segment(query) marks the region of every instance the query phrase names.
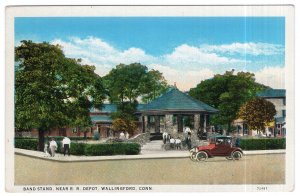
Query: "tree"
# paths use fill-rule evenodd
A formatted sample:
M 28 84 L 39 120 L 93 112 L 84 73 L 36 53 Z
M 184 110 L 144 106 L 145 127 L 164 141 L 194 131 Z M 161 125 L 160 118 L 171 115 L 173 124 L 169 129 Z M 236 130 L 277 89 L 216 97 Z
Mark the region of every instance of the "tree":
M 238 117 L 246 121 L 250 129 L 258 130 L 261 134 L 261 131 L 265 132 L 265 125 L 273 121 L 276 114 L 276 110 L 274 104 L 264 99 L 260 98 L 256 98 L 247 102 L 241 106 L 238 113 Z
M 162 94 L 168 90 L 169 86 L 167 83 L 166 79 L 163 77 L 162 73 L 156 70 L 152 69 L 146 75 L 143 80 L 141 87 L 142 90 L 140 91 L 144 94 L 142 96 L 142 100 L 144 103 L 148 103 Z
M 147 67 L 138 63 L 133 63 L 128 65 L 122 64 L 117 65 L 116 68 L 113 69 L 104 77 L 105 85 L 108 90 L 110 101 L 114 103 L 121 103 L 128 102 L 132 103 L 141 97 L 144 102 L 148 102 L 159 96 L 159 95 L 167 90 L 168 86 L 166 81 L 162 74 L 159 71 L 151 69 L 149 72 Z
M 128 130 L 130 133 L 132 126 L 137 119 L 135 115 L 136 109 L 138 105 L 138 99 L 142 99 L 144 102 L 148 102 L 157 97 L 162 93 L 167 90 L 168 85 L 162 74 L 156 70 L 150 70 L 149 72 L 147 67 L 138 63 L 133 63 L 128 65 L 122 64 L 117 65 L 116 68 L 113 69 L 104 77 L 105 85 L 108 90 L 109 97 L 111 102 L 117 105 L 117 112 L 112 114 L 112 118 L 118 122 L 123 122 L 124 128 L 131 128 Z M 117 130 L 124 130 L 119 126 L 118 126 Z M 116 123 L 119 125 L 122 125 L 122 123 Z
M 117 118 L 113 120 L 112 125 L 113 130 L 116 131 L 128 132 L 131 135 L 133 135 L 135 130 L 136 130 L 137 127 L 134 121 L 129 120 L 125 119 Z
M 231 122 L 237 118 L 237 114 L 239 109 L 242 104 L 256 96 L 256 93 L 264 89 L 266 87 L 263 85 L 255 82 L 254 74 L 247 72 L 239 72 L 236 74 L 234 74 L 234 70 L 230 71 L 226 71 L 223 75 L 217 74 L 212 79 L 205 80 L 200 83 L 194 88 L 190 89 L 189 95 L 210 105 L 218 109 L 219 113 L 212 117 L 212 123 L 222 125 L 227 125 L 227 130 L 230 131 L 231 129 Z
M 147 67 L 142 65 L 138 63 L 134 63 L 129 65 L 121 64 L 117 65 L 116 68 L 112 69 L 109 73 L 109 74 L 104 77 L 106 88 L 107 88 L 109 93 L 110 101 L 114 103 L 123 103 L 127 101 L 131 103 L 133 103 L 141 94 L 141 82 L 146 74 L 147 68 Z
M 21 41 L 21 45 L 15 48 L 15 59 L 17 64 L 15 74 L 15 123 L 16 129 L 28 129 L 37 128 L 39 133 L 39 150 L 43 151 L 44 139 L 44 132 L 53 128 L 59 128 L 69 126 L 88 126 L 92 124 L 89 115 L 89 110 L 92 106 L 100 108 L 105 97 L 104 88 L 102 84 L 102 80 L 98 75 L 94 73 L 95 67 L 87 65 L 81 65 L 79 60 L 66 58 L 61 49 L 58 45 L 52 45 L 46 42 L 40 43 L 35 43 L 31 41 Z

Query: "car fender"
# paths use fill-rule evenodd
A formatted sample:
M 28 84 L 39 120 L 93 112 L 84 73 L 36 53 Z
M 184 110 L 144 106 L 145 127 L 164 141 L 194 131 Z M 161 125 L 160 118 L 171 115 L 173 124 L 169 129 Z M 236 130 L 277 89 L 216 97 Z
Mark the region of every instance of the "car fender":
M 201 150 L 197 152 L 203 151 L 207 153 L 208 157 L 209 158 L 213 157 L 210 151 L 206 149 L 203 150 Z
M 231 152 L 231 156 L 234 152 L 238 151 L 242 153 L 243 156 L 244 154 L 241 148 L 237 148 L 235 149 Z

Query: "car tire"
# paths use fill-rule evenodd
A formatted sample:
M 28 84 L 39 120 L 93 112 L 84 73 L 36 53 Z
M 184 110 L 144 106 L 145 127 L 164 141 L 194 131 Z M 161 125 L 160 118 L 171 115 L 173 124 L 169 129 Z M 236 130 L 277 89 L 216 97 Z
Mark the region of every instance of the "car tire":
M 231 156 L 233 160 L 237 160 L 241 159 L 243 155 L 242 152 L 238 151 L 234 151 L 232 154 L 232 156 Z
M 190 152 L 190 159 L 193 161 L 197 161 L 196 156 L 197 152 Z
M 232 156 L 229 156 L 225 158 L 228 160 L 233 160 Z
M 196 160 L 199 161 L 204 161 L 208 158 L 208 154 L 204 151 L 201 151 L 197 153 L 196 156 Z

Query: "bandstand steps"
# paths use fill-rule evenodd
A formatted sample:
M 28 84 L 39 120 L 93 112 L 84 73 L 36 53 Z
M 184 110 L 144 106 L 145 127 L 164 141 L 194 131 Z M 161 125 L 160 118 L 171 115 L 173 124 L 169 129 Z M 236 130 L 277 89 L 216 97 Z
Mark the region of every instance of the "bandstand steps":
M 155 140 L 150 142 L 149 142 L 142 146 L 141 150 L 150 151 L 161 151 L 162 149 L 163 142 L 160 140 Z

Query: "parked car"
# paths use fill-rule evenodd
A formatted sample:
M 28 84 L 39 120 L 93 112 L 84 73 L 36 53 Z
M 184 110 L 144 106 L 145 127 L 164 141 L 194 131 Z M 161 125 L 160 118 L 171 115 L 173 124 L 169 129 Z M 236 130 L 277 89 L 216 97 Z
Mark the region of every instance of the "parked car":
M 242 158 L 243 154 L 243 153 L 242 149 L 236 146 L 235 145 L 234 139 L 230 136 L 216 136 L 212 138 L 210 138 L 210 141 L 209 145 L 203 146 L 198 146 L 190 150 L 190 156 L 191 160 L 196 161 L 204 161 L 209 158 L 214 158 L 212 157 L 220 156 L 224 157 L 229 160 L 238 160 Z

